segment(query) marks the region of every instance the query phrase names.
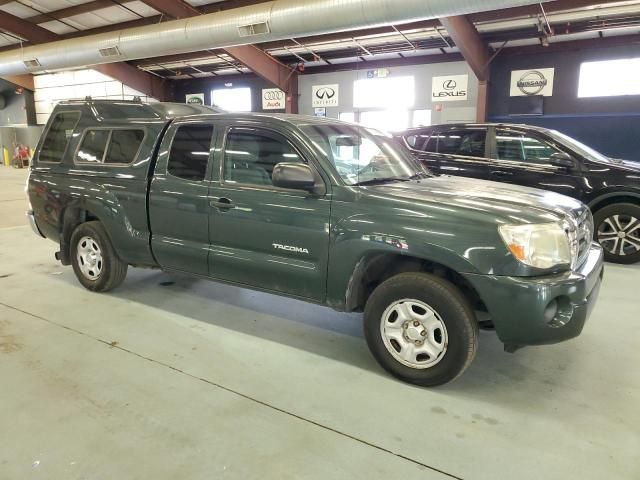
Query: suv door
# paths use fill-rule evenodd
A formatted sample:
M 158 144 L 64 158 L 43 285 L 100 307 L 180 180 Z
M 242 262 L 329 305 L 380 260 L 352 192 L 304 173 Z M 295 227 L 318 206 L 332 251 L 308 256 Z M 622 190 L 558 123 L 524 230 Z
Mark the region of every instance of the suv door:
M 489 178 L 489 164 L 488 160 L 489 152 L 487 138 L 487 128 L 482 126 L 459 127 L 445 128 L 437 132 L 437 151 L 440 157 L 440 173 L 444 174 L 483 179 Z
M 453 126 L 451 127 L 436 127 L 423 132 L 412 134 L 404 137 L 406 144 L 427 167 L 435 173 L 440 174 L 461 176 L 484 179 L 489 178 L 489 165 L 488 158 L 490 150 L 490 146 L 487 140 L 487 127 L 477 126 L 461 127 Z
M 312 160 L 312 153 L 289 139 L 284 133 L 267 127 L 236 123 L 226 129 L 221 139 L 223 147 L 216 152 L 216 176 L 210 190 L 210 223 L 211 253 L 209 262 L 211 275 L 223 280 L 319 301 L 324 298 L 328 256 L 330 209 L 330 199 L 328 195 L 319 196 L 305 191 L 279 188 L 272 185 L 271 176 L 275 165 L 282 162 L 305 162 L 318 171 Z
M 564 151 L 550 139 L 536 132 L 506 127 L 495 127 L 495 146 L 492 153 L 491 168 L 491 180 L 550 190 L 576 198 L 580 196 L 585 187 L 578 161 L 575 169 L 552 165 L 549 160 L 553 153 L 560 153 Z
M 151 245 L 155 258 L 163 268 L 204 275 L 208 275 L 209 233 L 209 162 L 214 129 L 213 124 L 193 121 L 173 123 L 167 131 L 161 145 L 149 194 L 149 218 L 152 235 Z

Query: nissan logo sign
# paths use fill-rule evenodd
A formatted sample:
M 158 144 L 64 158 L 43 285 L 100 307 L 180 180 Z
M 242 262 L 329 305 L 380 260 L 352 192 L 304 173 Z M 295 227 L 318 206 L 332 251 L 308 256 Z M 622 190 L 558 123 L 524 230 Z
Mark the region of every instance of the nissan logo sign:
M 324 100 L 328 100 L 334 97 L 336 93 L 334 89 L 328 87 L 324 87 L 319 89 L 316 91 L 316 97 L 319 99 Z
M 544 75 L 540 72 L 536 70 L 532 70 L 525 73 L 521 77 L 517 82 L 517 86 L 523 94 L 530 95 L 530 96 L 537 95 L 542 92 L 547 85 L 548 81 Z
M 453 90 L 457 87 L 457 83 L 453 80 L 448 80 L 443 83 L 443 88 L 446 90 Z
M 263 98 L 266 100 L 271 101 L 275 101 L 284 99 L 284 92 L 280 91 L 272 90 L 268 90 L 263 93 Z

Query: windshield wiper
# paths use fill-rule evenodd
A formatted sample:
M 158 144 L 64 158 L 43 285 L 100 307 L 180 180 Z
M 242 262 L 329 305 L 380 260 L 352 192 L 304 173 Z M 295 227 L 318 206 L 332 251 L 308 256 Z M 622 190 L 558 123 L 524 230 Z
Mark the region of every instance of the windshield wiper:
M 409 177 L 410 180 L 414 180 L 424 178 L 431 178 L 429 177 L 433 176 L 426 172 L 418 172 Z
M 410 178 L 404 177 L 386 177 L 382 178 L 375 178 L 355 183 L 354 186 L 376 185 L 395 182 L 405 182 L 410 180 Z

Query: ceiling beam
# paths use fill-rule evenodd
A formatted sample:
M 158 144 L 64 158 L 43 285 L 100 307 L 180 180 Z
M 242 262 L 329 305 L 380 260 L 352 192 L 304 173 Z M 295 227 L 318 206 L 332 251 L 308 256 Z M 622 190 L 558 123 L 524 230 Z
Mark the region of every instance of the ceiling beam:
M 225 52 L 239 62 L 243 64 L 264 79 L 285 92 L 286 96 L 286 112 L 291 113 L 297 113 L 298 82 L 297 71 L 283 64 L 273 57 L 254 45 L 244 45 L 224 48 Z M 143 2 L 167 16 L 177 19 L 199 15 L 202 13 L 183 0 L 142 0 Z
M 108 7 L 114 6 L 114 2 L 111 0 L 93 0 L 88 2 L 36 15 L 27 18 L 24 20 L 35 24 L 39 24 L 55 20 L 67 18 L 86 13 L 90 13 Z
M 490 56 L 488 47 L 485 43 L 474 25 L 467 16 L 462 15 L 443 18 L 439 19 L 453 40 L 479 81 L 487 81 L 488 77 Z
M 467 16 L 462 15 L 442 18 L 440 20 L 443 25 L 466 61 L 477 78 L 479 82 L 476 113 L 477 121 L 482 122 L 486 121 L 488 105 L 488 84 L 490 73 L 489 65 L 491 60 L 489 53 L 489 47 L 485 43 L 471 20 Z
M 21 87 L 31 91 L 35 91 L 33 76 L 31 75 L 18 75 L 16 76 L 9 76 L 1 77 L 2 79 L 7 81 L 19 87 Z
M 199 15 L 201 14 L 201 12 L 183 0 L 141 0 L 146 4 L 161 13 L 173 19 L 181 19 Z
M 170 93 L 168 87 L 162 79 L 140 70 L 130 65 L 121 62 L 108 65 L 102 65 L 90 67 L 105 74 L 142 93 L 162 100 L 166 100 L 170 98 Z M 6 30 L 27 40 L 32 44 L 46 43 L 61 39 L 58 35 L 44 28 L 8 13 L 0 10 L 0 29 Z

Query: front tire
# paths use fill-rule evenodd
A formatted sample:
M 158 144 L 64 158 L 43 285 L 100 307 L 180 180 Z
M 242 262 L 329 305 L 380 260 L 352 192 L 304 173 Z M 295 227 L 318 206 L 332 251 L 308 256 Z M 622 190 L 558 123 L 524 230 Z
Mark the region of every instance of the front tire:
M 380 365 L 392 375 L 404 381 L 422 386 L 437 386 L 454 380 L 466 370 L 475 357 L 478 344 L 478 325 L 470 305 L 459 289 L 449 282 L 434 275 L 423 273 L 403 273 L 390 278 L 378 286 L 371 295 L 366 305 L 364 315 L 364 332 L 370 350 Z
M 603 247 L 606 261 L 621 264 L 631 264 L 640 261 L 640 206 L 628 203 L 620 203 L 607 206 L 594 213 L 595 239 Z
M 91 221 L 79 225 L 74 231 L 71 237 L 71 257 L 74 273 L 81 284 L 89 290 L 96 292 L 107 292 L 117 287 L 124 281 L 129 266 L 118 257 L 105 229 L 99 221 Z

